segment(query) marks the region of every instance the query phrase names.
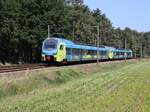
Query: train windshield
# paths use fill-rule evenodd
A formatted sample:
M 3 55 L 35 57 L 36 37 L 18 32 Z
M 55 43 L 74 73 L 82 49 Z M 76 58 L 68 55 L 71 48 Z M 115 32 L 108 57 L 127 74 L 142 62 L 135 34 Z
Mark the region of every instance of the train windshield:
M 52 50 L 57 48 L 57 40 L 51 39 L 47 40 L 44 42 L 44 49 L 48 50 Z

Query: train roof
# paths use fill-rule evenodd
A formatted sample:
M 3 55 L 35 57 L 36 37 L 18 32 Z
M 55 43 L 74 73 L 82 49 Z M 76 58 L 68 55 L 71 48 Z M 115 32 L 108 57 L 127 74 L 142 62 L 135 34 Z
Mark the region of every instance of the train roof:
M 97 50 L 97 47 L 92 46 L 84 45 L 77 44 L 69 40 L 62 38 L 51 37 L 54 39 L 58 40 L 59 44 L 61 42 L 63 42 L 67 48 L 74 48 L 79 49 L 92 50 Z M 106 46 L 102 46 L 102 48 L 100 45 L 99 50 L 106 51 L 111 51 L 122 52 L 126 52 L 124 51 L 129 52 L 133 52 L 131 50 L 117 49 L 113 47 Z M 46 40 L 49 39 L 48 37 Z

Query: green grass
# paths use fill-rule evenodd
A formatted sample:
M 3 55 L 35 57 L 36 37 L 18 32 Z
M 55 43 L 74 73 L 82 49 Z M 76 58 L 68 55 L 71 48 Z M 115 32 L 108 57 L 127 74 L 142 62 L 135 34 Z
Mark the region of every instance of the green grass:
M 9 79 L 5 78 L 5 80 L 3 79 L 0 80 L 0 99 L 3 99 L 9 96 L 12 96 L 26 94 L 31 94 L 29 93 L 34 91 L 33 90 L 41 89 L 47 87 L 53 87 L 58 86 L 62 84 L 67 83 L 69 81 L 73 80 L 82 76 L 83 75 L 79 72 L 74 71 L 76 70 L 70 69 L 62 69 L 64 70 L 59 70 L 55 72 L 53 76 L 46 74 L 48 73 L 31 74 L 28 76 L 23 77 L 23 78 L 18 80 L 15 78 L 10 80 L 10 77 Z
M 0 111 L 3 112 L 150 112 L 150 61 L 141 61 L 137 62 L 129 62 L 117 64 L 100 65 L 95 69 L 88 73 L 84 72 L 84 69 L 79 69 L 75 68 L 55 71 L 55 77 L 52 81 L 47 74 L 37 75 L 30 76 L 23 79 L 19 82 L 20 81 L 14 79 L 11 83 L 12 83 L 10 87 L 3 82 L 7 82 L 3 80 L 0 83 L 0 90 L 0 96 L 6 96 L 0 99 Z

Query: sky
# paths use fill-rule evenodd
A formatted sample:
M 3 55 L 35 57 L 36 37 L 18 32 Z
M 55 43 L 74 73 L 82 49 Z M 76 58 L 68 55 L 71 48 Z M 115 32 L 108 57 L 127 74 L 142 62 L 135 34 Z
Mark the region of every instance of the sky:
M 107 17 L 111 20 L 112 23 L 114 28 L 120 27 L 121 29 L 125 29 L 123 28 L 128 27 L 132 29 L 136 30 L 140 32 L 143 32 L 150 31 L 150 0 L 84 0 L 84 3 L 89 6 L 89 8 L 93 10 L 94 9 L 98 8 L 103 12 L 101 13 L 105 13 Z

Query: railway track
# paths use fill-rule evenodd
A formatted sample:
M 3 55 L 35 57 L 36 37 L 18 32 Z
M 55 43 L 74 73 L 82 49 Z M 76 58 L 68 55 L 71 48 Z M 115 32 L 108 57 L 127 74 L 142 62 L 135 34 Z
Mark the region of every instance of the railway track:
M 0 73 L 6 73 L 19 71 L 30 70 L 37 69 L 44 68 L 47 66 L 40 64 L 21 64 L 23 65 L 19 65 L 5 66 L 0 66 Z
M 49 65 L 39 64 L 20 64 L 22 65 L 18 65 L 4 66 L 0 66 L 0 74 L 4 73 L 8 73 L 20 71 L 29 70 L 39 69 L 43 68 L 50 67 Z M 101 61 L 101 64 L 103 62 L 104 63 L 107 61 Z M 138 58 L 134 59 L 136 60 L 140 59 Z M 74 64 L 68 64 L 70 66 Z M 144 59 L 148 59 L 150 58 L 146 58 Z M 117 60 L 113 60 L 111 61 L 115 61 Z

